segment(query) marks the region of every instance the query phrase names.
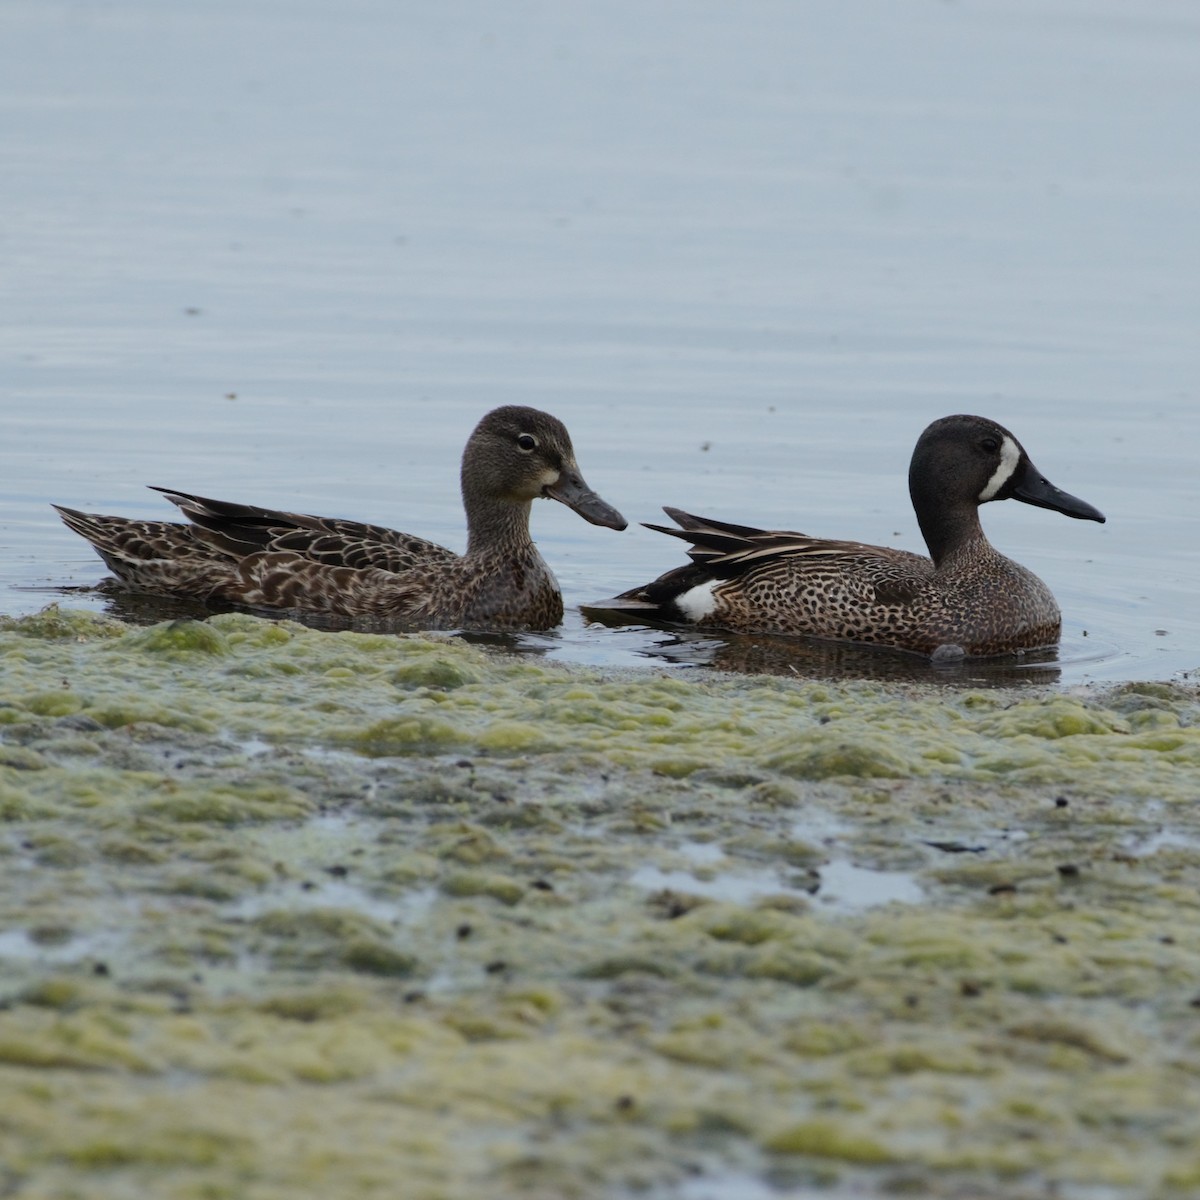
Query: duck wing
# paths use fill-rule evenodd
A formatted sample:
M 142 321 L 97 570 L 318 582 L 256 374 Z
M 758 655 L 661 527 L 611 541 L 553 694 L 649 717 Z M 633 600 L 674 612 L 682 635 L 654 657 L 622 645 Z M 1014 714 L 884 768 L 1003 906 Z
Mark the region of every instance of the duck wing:
M 704 572 L 691 572 L 684 580 L 711 578 L 729 579 L 738 577 L 766 564 L 806 564 L 853 570 L 857 564 L 874 578 L 885 580 L 924 579 L 933 567 L 928 559 L 908 552 L 856 542 L 817 538 L 795 531 L 766 530 L 700 517 L 666 506 L 664 510 L 681 528 L 649 524 L 645 527 L 691 542 L 689 557 L 695 565 L 705 568 Z M 688 572 L 686 567 L 677 571 Z
M 427 565 L 452 563 L 458 556 L 453 552 L 428 540 L 380 526 L 338 518 L 327 518 L 217 500 L 156 487 L 190 519 L 195 538 L 219 553 L 239 560 L 253 554 L 284 552 L 324 566 L 379 570 L 401 574 Z
M 859 543 L 816 538 L 794 531 L 766 530 L 700 517 L 672 508 L 663 509 L 680 528 L 656 525 L 647 527 L 688 542 L 690 562 L 609 600 L 588 607 L 598 610 L 657 616 L 666 619 L 696 619 L 701 608 L 707 613 L 736 597 L 752 597 L 761 590 L 775 597 L 801 596 L 807 583 L 848 595 L 855 604 L 908 605 L 921 595 L 934 568 L 929 559 L 905 551 Z M 713 586 L 720 590 L 714 599 Z
M 342 566 L 316 561 L 291 551 L 268 551 L 248 555 L 232 565 L 232 571 L 207 591 L 206 597 L 256 609 L 295 610 L 353 617 L 372 617 L 422 623 L 435 618 L 453 624 L 456 613 L 438 604 L 444 568 L 418 569 L 402 574 L 374 567 Z

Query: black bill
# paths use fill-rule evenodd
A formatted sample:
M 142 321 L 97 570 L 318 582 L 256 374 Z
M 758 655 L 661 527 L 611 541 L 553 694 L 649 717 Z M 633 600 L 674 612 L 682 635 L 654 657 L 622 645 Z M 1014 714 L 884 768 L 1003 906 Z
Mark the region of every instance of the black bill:
M 564 467 L 555 483 L 546 485 L 543 489 L 543 496 L 554 499 L 566 505 L 590 523 L 618 530 L 626 530 L 628 523 L 620 513 L 591 490 L 576 468 Z
M 1103 524 L 1106 519 L 1100 511 L 1086 502 L 1059 489 L 1044 477 L 1027 458 L 1023 467 L 1014 477 L 1010 485 L 1012 498 L 1031 505 L 1055 510 L 1073 518 L 1092 520 Z

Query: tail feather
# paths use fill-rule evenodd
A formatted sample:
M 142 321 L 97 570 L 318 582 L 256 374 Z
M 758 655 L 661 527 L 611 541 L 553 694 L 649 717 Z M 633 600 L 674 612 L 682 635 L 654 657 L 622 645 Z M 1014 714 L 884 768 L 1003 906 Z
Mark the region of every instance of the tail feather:
M 220 552 L 237 558 L 262 551 L 272 546 L 280 535 L 301 528 L 312 529 L 318 526 L 317 519 L 286 512 L 208 498 L 151 485 L 180 509 L 196 528 L 198 538 Z
M 674 569 L 652 581 L 629 590 L 615 597 L 591 603 L 582 607 L 588 612 L 620 614 L 653 621 L 679 621 L 683 612 L 676 603 L 679 598 L 699 586 L 714 580 L 714 573 L 701 563 L 689 563 Z
M 696 516 L 674 507 L 664 506 L 663 511 L 683 529 L 689 532 L 709 532 L 743 538 L 750 538 L 763 533 L 762 529 Z
M 804 535 L 796 534 L 785 535 L 756 528 L 696 516 L 675 508 L 664 507 L 664 511 L 679 525 L 679 529 L 648 523 L 647 528 L 687 541 L 692 545 L 687 553 L 694 563 L 705 564 L 717 574 L 725 576 L 736 572 L 723 570 L 722 566 L 731 565 L 735 557 L 757 552 L 764 545 L 772 544 L 780 537 L 804 540 Z
M 711 613 L 714 603 L 713 586 L 742 575 L 760 561 L 808 551 L 813 541 L 801 534 L 776 532 L 697 516 L 673 507 L 664 507 L 664 511 L 679 528 L 647 523 L 646 527 L 689 543 L 688 556 L 691 561 L 612 599 L 589 606 L 597 611 L 637 614 L 665 621 L 698 621 Z
M 62 520 L 70 529 L 94 544 L 101 536 L 100 521 L 115 519 L 113 518 L 103 518 L 64 506 L 56 504 L 51 504 Z
M 196 539 L 188 526 L 179 523 L 145 521 L 124 517 L 87 513 L 58 505 L 53 505 L 66 525 L 88 541 L 108 561 L 110 556 L 120 561 L 160 561 L 186 557 L 211 557 L 211 553 Z
M 643 523 L 646 528 L 689 542 L 688 556 L 695 562 L 707 562 L 745 548 L 745 539 L 707 531 L 681 529 L 649 523 Z
M 139 591 L 206 597 L 226 578 L 233 567 L 232 560 L 218 553 L 195 536 L 191 526 L 168 522 L 151 522 L 115 516 L 87 513 L 58 505 L 53 505 L 66 525 L 89 542 L 112 573 L 128 586 Z

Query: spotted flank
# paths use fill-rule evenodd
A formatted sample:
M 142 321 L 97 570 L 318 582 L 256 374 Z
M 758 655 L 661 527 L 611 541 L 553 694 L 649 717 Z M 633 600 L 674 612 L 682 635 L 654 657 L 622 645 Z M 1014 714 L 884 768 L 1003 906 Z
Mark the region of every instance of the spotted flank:
M 159 488 L 188 518 L 188 525 L 90 514 L 55 505 L 66 524 L 89 541 L 122 585 L 141 592 L 188 597 L 258 609 L 313 612 L 395 621 L 415 628 L 546 629 L 562 621 L 563 607 L 558 584 L 530 538 L 530 505 L 535 498 L 558 499 L 591 523 L 621 530 L 626 520 L 587 486 L 579 470 L 567 429 L 555 417 L 531 408 L 507 405 L 484 416 L 463 451 L 461 478 L 469 544 L 463 556 L 423 539 L 376 525 L 304 515 L 215 500 Z
M 1060 639 L 1061 611 L 1047 586 L 1029 570 L 999 553 L 988 541 L 979 522 L 979 505 L 994 500 L 1014 499 L 1081 519 L 1103 522 L 1104 516 L 1090 505 L 1056 488 L 1039 472 L 1014 436 L 994 421 L 960 414 L 936 421 L 923 432 L 912 455 L 909 476 L 910 495 L 930 557 L 890 548 L 816 538 L 796 532 L 770 531 L 703 518 L 670 507 L 664 510 L 678 527 L 648 526 L 689 543 L 689 563 L 609 601 L 589 606 L 589 611 L 742 632 L 793 634 L 891 647 L 949 661 L 962 656 L 990 656 L 1052 646 Z

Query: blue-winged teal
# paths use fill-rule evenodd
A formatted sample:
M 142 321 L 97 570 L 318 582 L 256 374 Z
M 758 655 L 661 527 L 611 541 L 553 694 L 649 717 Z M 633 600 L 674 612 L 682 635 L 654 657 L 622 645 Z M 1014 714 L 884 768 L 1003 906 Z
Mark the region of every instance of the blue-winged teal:
M 994 550 L 982 531 L 977 510 L 982 503 L 1009 498 L 1100 523 L 1106 518 L 1092 506 L 1059 490 L 1041 475 L 1015 437 L 991 419 L 958 414 L 935 421 L 920 435 L 908 472 L 910 495 L 931 559 L 897 549 L 820 539 L 793 532 L 767 531 L 700 518 L 670 507 L 664 510 L 681 528 L 648 526 L 691 543 L 691 563 L 592 608 L 740 632 L 794 634 L 888 646 L 933 657 L 986 656 L 1050 646 L 1058 641 L 1062 616 L 1050 591 L 1033 573 Z
M 545 629 L 560 623 L 564 609 L 558 584 L 529 536 L 530 503 L 539 496 L 559 500 L 593 524 L 625 530 L 626 520 L 587 486 L 579 470 L 567 429 L 555 417 L 531 408 L 506 405 L 485 415 L 472 434 L 463 453 L 461 479 L 469 542 L 463 556 L 428 541 L 382 527 L 333 518 L 322 518 L 212 500 L 159 488 L 192 521 L 191 525 L 94 515 L 56 506 L 66 524 L 91 542 L 110 569 L 131 589 L 265 608 L 380 618 L 426 628 Z

